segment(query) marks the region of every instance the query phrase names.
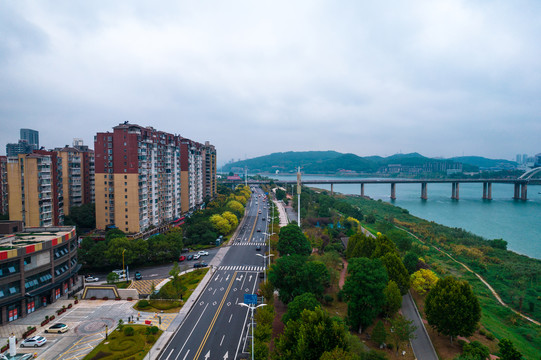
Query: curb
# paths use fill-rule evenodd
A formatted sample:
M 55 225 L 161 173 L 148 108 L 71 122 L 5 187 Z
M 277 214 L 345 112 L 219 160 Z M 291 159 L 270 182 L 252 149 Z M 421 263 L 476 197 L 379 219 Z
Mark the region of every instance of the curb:
M 429 335 L 423 322 L 419 312 L 416 304 L 411 295 L 411 293 L 409 289 L 408 291 L 408 297 L 412 303 L 416 313 L 418 317 L 421 321 L 422 328 L 429 341 L 430 345 L 431 348 L 434 354 L 436 359 L 439 359 Z M 412 345 L 412 349 L 415 355 L 415 351 Z M 410 346 L 411 344 L 411 339 L 410 341 Z M 416 358 L 418 358 L 417 355 Z

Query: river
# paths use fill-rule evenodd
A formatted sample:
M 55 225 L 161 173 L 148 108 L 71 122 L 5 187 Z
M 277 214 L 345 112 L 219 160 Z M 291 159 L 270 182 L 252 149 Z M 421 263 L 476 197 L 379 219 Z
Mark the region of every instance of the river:
M 460 183 L 459 201 L 451 200 L 451 184 L 427 184 L 428 200 L 424 201 L 420 198 L 421 184 L 396 184 L 396 201 L 390 201 L 390 184 L 365 184 L 365 195 L 375 199 L 380 199 L 406 209 L 413 215 L 451 227 L 461 228 L 488 239 L 502 238 L 508 242 L 508 249 L 541 260 L 541 186 L 528 185 L 528 202 L 513 200 L 513 184 L 492 184 L 492 200 L 482 200 L 482 184 Z M 360 195 L 360 184 L 334 184 L 334 191 L 339 193 Z M 361 178 L 308 175 L 303 175 L 304 179 L 311 180 L 320 179 L 325 180 L 334 179 L 344 179 L 353 180 Z M 271 175 L 271 177 L 281 180 L 295 180 L 297 175 Z M 330 190 L 330 185 L 318 185 L 319 188 Z

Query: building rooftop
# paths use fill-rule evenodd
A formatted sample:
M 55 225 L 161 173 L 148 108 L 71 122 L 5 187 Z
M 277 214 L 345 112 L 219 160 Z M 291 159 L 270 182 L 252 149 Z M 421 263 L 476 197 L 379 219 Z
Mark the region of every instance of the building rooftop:
M 75 233 L 75 227 L 71 226 L 66 226 L 64 227 L 53 227 L 31 228 L 26 228 L 25 231 L 0 237 L 0 251 L 11 250 L 22 248 L 29 246 L 40 244 L 44 242 L 56 240 L 57 243 L 60 243 L 71 238 Z

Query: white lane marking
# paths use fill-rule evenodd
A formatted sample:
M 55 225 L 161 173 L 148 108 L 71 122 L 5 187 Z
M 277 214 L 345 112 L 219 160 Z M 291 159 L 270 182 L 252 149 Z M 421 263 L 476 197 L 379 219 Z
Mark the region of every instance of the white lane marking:
M 174 350 L 174 348 L 172 348 L 171 351 L 167 357 L 166 360 L 170 360 L 169 359 L 171 355 Z
M 233 313 L 232 315 L 231 313 L 230 318 L 228 322 L 230 323 L 232 319 Z
M 188 336 L 187 335 L 186 340 L 179 352 L 177 357 L 174 359 L 177 360 L 180 355 L 186 344 L 191 336 L 193 332 L 197 326 L 200 320 L 207 308 L 209 304 L 207 302 L 207 304 L 201 313 L 200 317 L 198 319 L 192 329 Z M 185 359 L 187 355 L 183 358 Z M 188 351 L 189 353 L 189 350 Z
M 221 347 L 223 342 L 223 341 L 225 337 L 225 334 L 224 334 L 221 340 L 220 345 Z
M 185 360 L 186 359 L 190 351 L 189 348 L 184 358 L 182 359 Z

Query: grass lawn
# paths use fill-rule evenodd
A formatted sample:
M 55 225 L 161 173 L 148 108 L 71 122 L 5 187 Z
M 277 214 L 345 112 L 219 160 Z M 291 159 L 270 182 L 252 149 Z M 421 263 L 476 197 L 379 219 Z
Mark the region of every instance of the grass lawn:
M 158 312 L 162 311 L 167 313 L 178 312 L 183 306 L 184 302 L 172 300 L 159 300 L 153 299 L 148 302 L 148 306 L 141 306 L 141 304 L 147 304 L 143 301 L 138 301 L 134 307 L 136 310 L 148 312 Z M 196 270 L 195 270 L 181 276 L 180 277 L 182 285 L 187 288 L 183 296 L 185 302 L 191 295 L 200 282 L 209 270 L 209 268 L 201 268 Z M 169 282 L 163 287 L 169 286 Z
M 108 336 L 108 339 L 105 339 L 84 358 L 86 360 L 111 360 L 115 359 L 136 360 L 143 359 L 156 341 L 162 333 L 163 331 L 159 330 L 155 335 L 147 335 L 147 330 L 151 327 L 144 325 L 125 325 L 124 329 L 131 327 L 134 329 L 134 334 L 130 336 L 125 335 L 124 331 L 113 330 Z

